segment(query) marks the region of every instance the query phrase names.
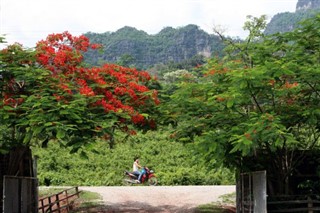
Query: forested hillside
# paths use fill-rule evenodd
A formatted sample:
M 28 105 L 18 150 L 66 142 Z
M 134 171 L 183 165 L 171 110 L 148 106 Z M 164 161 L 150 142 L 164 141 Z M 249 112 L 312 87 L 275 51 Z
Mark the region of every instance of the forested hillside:
M 217 36 L 208 34 L 195 25 L 187 25 L 187 26 L 175 29 L 171 27 L 167 27 L 163 29 L 158 33 L 154 35 L 150 35 L 145 32 L 132 27 L 124 27 L 115 32 L 108 32 L 100 34 L 99 33 L 89 32 L 85 34 L 92 42 L 103 44 L 103 50 L 99 53 L 90 51 L 85 54 L 86 62 L 92 65 L 97 65 L 105 63 L 117 63 L 124 66 L 130 66 L 145 69 L 153 66 L 156 64 L 161 64 L 171 62 L 178 63 L 192 58 L 198 55 L 209 57 L 214 54 L 220 54 L 223 48 L 223 44 Z
M 272 34 L 280 32 L 281 33 L 291 31 L 299 26 L 299 23 L 304 19 L 306 19 L 315 16 L 316 13 L 320 11 L 320 1 L 318 0 L 299 0 L 297 3 L 296 7 L 296 11 L 292 13 L 290 12 L 285 12 L 276 14 L 271 20 L 268 24 L 265 30 L 266 35 L 267 34 Z
M 314 9 L 319 9 L 320 7 L 320 1 L 318 0 L 299 0 L 296 6 L 296 10 L 298 11 L 299 10 Z
M 179 63 L 198 57 L 209 57 L 213 55 L 222 55 L 223 43 L 216 35 L 205 32 L 196 25 L 191 24 L 180 28 L 165 27 L 158 34 L 151 35 L 143 31 L 130 26 L 126 26 L 114 32 L 97 33 L 93 32 L 88 32 L 84 34 L 93 42 L 102 44 L 103 48 L 100 52 L 93 51 L 89 51 L 84 55 L 86 63 L 90 65 L 100 65 L 106 63 L 116 63 L 123 66 L 131 67 L 135 67 L 139 69 L 148 69 L 160 64 Z M 297 28 L 301 20 L 314 16 L 320 7 L 320 0 L 298 0 L 295 13 L 285 12 L 276 14 L 267 25 L 264 34 L 273 34 L 279 32 L 287 32 Z

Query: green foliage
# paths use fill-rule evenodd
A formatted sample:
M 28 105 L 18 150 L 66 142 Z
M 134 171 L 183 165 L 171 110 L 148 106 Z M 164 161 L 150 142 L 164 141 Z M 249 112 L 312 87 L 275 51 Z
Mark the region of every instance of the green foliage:
M 146 72 L 110 64 L 106 64 L 101 67 L 87 68 L 82 65 L 82 53 L 89 48 L 96 49 L 98 45 L 89 43 L 88 39 L 84 36 L 74 37 L 67 32 L 49 35 L 46 40 L 39 41 L 35 50 L 29 50 L 24 48 L 19 44 L 10 45 L 0 51 L 0 109 L 1 121 L 0 152 L 9 151 L 11 147 L 18 145 L 30 146 L 36 144 L 46 147 L 49 141 L 59 142 L 65 146 L 73 147 L 69 152 L 75 152 L 82 146 L 90 146 L 90 141 L 95 141 L 98 137 L 109 141 L 111 147 L 113 143 L 113 138 L 117 131 L 124 131 L 128 134 L 134 134 L 134 130 L 131 131 L 131 125 L 144 129 L 155 128 L 155 122 L 151 115 L 154 108 L 148 104 L 158 105 L 157 94 L 156 90 L 149 90 L 147 86 L 154 86 L 155 80 Z
M 37 88 L 38 82 L 43 80 L 48 74 L 48 72 L 42 70 L 35 66 L 34 65 L 35 60 L 33 51 L 29 49 L 24 49 L 20 44 L 14 44 L 5 49 L 0 51 L 0 116 L 0 152 L 3 153 L 8 152 L 8 150 L 18 144 L 27 143 L 30 141 L 32 135 L 27 133 L 28 130 L 18 125 L 24 119 L 17 115 L 23 113 L 25 105 L 21 107 L 20 103 L 29 98 L 31 94 L 30 91 Z
M 102 196 L 98 193 L 87 191 L 82 191 L 80 195 L 80 199 L 83 200 L 87 201 L 85 202 L 94 201 L 101 200 L 102 198 Z
M 118 65 L 126 67 L 135 67 L 134 62 L 135 60 L 133 56 L 132 58 L 132 56 L 128 54 L 125 54 L 121 56 L 117 63 Z
M 39 186 L 38 195 L 40 198 L 43 197 L 51 196 L 51 195 L 59 193 L 63 191 L 64 189 L 65 191 L 65 188 L 59 187 L 52 187 L 54 188 L 50 187 L 51 188 L 45 187 L 40 187 Z
M 190 73 L 186 70 L 177 70 L 175 71 L 166 73 L 163 77 L 165 83 L 170 84 L 177 83 L 181 81 L 190 79 L 192 82 L 195 77 Z
M 265 24 L 265 17 L 257 18 L 249 17 L 249 21 L 245 25 L 245 29 L 249 30 L 249 37 L 240 43 L 224 38 L 228 45 L 226 55 L 223 59 L 213 58 L 202 68 L 204 74 L 203 78 L 199 78 L 197 83 L 184 82 L 180 84 L 170 98 L 164 105 L 164 109 L 170 106 L 172 110 L 163 112 L 168 113 L 167 120 L 173 120 L 177 127 L 174 134 L 175 138 L 180 141 L 199 144 L 199 152 L 210 162 L 218 161 L 226 165 L 236 167 L 241 171 L 267 169 L 272 172 L 277 171 L 280 181 L 287 179 L 303 157 L 303 151 L 301 158 L 290 158 L 299 150 L 318 150 L 320 143 L 319 107 L 320 99 L 319 69 L 320 15 L 301 23 L 302 27 L 292 32 L 266 37 L 261 33 Z M 280 182 L 277 190 L 284 192 L 285 188 Z
M 230 170 L 218 167 L 208 166 L 204 165 L 200 153 L 195 153 L 191 147 L 167 140 L 168 134 L 157 132 L 149 132 L 145 134 L 140 134 L 133 138 L 129 138 L 126 143 L 118 143 L 114 149 L 109 149 L 108 145 L 102 141 L 92 144 L 91 151 L 86 150 L 87 154 L 87 158 L 81 157 L 80 153 L 69 154 L 69 148 L 62 148 L 57 144 L 53 143 L 48 145 L 47 149 L 33 148 L 34 155 L 38 156 L 38 177 L 41 185 L 75 185 L 98 186 L 103 185 L 107 186 L 122 185 L 123 173 L 126 170 L 132 170 L 133 157 L 139 156 L 141 164 L 147 166 L 155 171 L 160 185 L 191 185 L 234 184 L 234 174 Z
M 319 8 L 316 9 L 300 10 L 292 13 L 288 12 L 276 14 L 271 20 L 268 24 L 264 32 L 265 34 L 269 35 L 277 33 L 280 33 L 289 32 L 300 27 L 301 27 L 301 21 L 305 20 L 306 19 L 314 17 L 319 11 Z
M 220 206 L 213 204 L 205 204 L 198 206 L 196 210 L 194 211 L 197 213 L 228 213 L 228 210 L 224 209 Z
M 236 206 L 236 193 L 229 193 L 231 194 L 226 194 L 219 197 L 221 199 L 217 202 L 200 205 L 196 208 L 195 212 L 198 213 L 227 213 L 231 211 L 225 208 L 226 206 L 230 207 L 234 207 L 232 209 Z
M 230 194 L 226 194 L 219 197 L 222 200 L 217 202 L 206 204 L 204 204 L 197 207 L 195 211 L 197 213 L 226 213 L 231 212 L 222 206 L 227 207 L 225 206 L 234 207 L 236 206 L 236 193 L 232 193 Z

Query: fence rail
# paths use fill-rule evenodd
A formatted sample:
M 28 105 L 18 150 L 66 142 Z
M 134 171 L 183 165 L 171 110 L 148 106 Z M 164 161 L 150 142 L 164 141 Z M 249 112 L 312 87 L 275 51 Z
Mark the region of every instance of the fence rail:
M 72 209 L 74 202 L 79 196 L 81 192 L 82 191 L 79 191 L 78 187 L 74 187 L 72 188 L 66 189 L 53 195 L 45 197 L 39 199 L 39 203 L 38 208 L 39 212 L 43 213 L 52 212 L 60 212 L 58 213 L 64 212 L 68 212 Z
M 309 213 L 320 212 L 320 203 L 319 199 L 312 199 L 311 197 L 307 197 L 303 198 L 302 197 L 298 199 L 296 198 L 288 198 L 284 200 L 281 200 L 281 198 L 276 199 L 278 200 L 268 201 L 268 212 L 271 213 L 275 213 L 284 212 L 282 213 L 289 212 L 307 212 Z

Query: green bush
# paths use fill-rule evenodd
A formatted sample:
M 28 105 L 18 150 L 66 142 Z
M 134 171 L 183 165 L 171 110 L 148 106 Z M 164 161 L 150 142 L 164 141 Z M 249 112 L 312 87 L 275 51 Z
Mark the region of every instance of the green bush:
M 107 143 L 102 141 L 98 141 L 91 146 L 90 150 L 85 150 L 87 154 L 87 158 L 80 153 L 70 154 L 69 148 L 63 148 L 54 143 L 49 143 L 47 148 L 33 148 L 33 153 L 38 156 L 38 176 L 40 185 L 72 186 L 76 185 L 83 186 L 115 186 L 122 185 L 123 173 L 126 170 L 132 170 L 133 157 L 140 156 L 140 163 L 154 170 L 159 180 L 159 185 L 209 185 L 234 184 L 234 175 L 230 170 L 223 168 L 210 169 L 199 160 L 201 156 L 195 154 L 191 147 L 178 143 L 167 140 L 166 134 L 160 134 L 156 132 L 149 132 L 145 134 L 138 135 L 134 138 L 127 139 L 126 143 L 120 143 L 119 141 L 114 149 L 110 149 Z

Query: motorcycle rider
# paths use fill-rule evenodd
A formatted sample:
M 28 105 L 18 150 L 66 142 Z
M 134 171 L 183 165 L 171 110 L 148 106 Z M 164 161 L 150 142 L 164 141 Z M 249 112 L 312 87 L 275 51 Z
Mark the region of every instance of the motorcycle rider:
M 133 170 L 132 175 L 133 173 L 135 175 L 139 177 L 138 178 L 137 182 L 139 183 L 141 182 L 141 178 L 143 174 L 143 173 L 138 170 L 143 168 L 139 163 L 139 158 L 137 157 L 134 158 L 133 166 Z

